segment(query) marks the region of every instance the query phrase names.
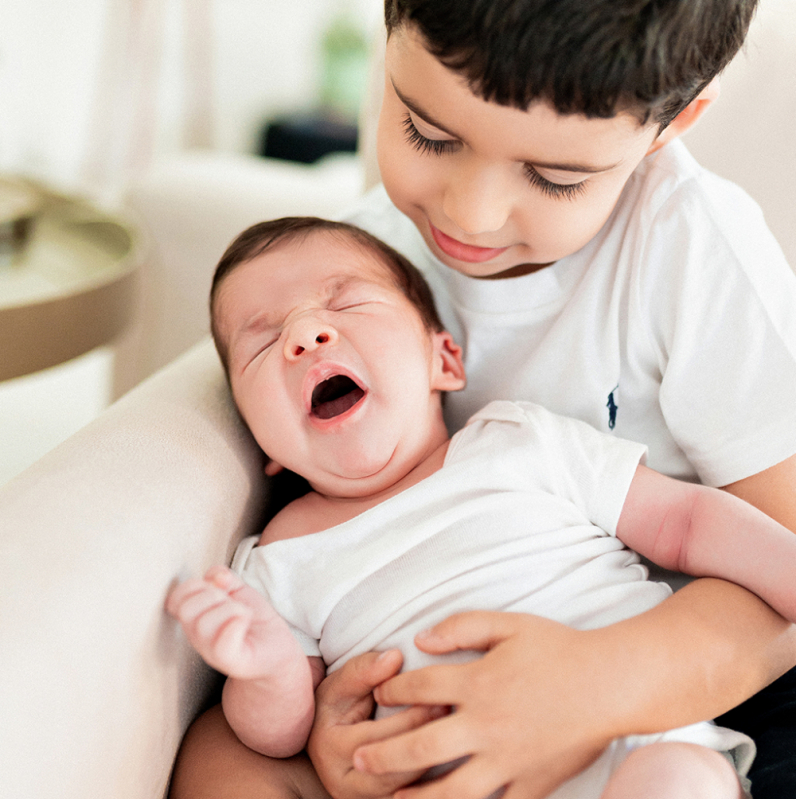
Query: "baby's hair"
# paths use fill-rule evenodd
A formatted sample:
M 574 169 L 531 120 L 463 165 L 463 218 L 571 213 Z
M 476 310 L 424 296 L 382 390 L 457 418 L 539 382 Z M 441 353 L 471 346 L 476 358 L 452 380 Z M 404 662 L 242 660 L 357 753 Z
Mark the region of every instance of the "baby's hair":
M 444 328 L 437 311 L 431 291 L 422 274 L 401 254 L 381 240 L 362 229 L 351 224 L 308 216 L 296 217 L 284 217 L 255 224 L 243 231 L 229 246 L 221 258 L 215 270 L 210 293 L 211 331 L 216 348 L 225 370 L 228 374 L 228 355 L 226 343 L 219 329 L 216 310 L 216 302 L 219 290 L 224 280 L 236 267 L 248 262 L 283 242 L 302 240 L 319 231 L 325 232 L 350 242 L 375 255 L 390 274 L 396 286 L 407 298 L 417 310 L 424 325 L 430 332 L 441 332 Z
M 743 44 L 758 0 L 385 0 L 385 19 L 388 35 L 404 24 L 415 26 L 430 53 L 466 79 L 474 93 L 486 100 L 525 110 L 535 100 L 547 100 L 561 114 L 580 113 L 593 118 L 609 118 L 622 111 L 634 114 L 643 125 L 651 119 L 663 129 L 723 70 Z

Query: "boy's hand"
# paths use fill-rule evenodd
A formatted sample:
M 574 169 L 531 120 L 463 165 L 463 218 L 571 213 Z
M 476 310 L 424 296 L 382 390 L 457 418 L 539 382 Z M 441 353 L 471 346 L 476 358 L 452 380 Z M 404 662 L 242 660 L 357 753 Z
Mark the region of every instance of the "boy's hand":
M 314 766 L 326 789 L 336 799 L 381 799 L 392 795 L 394 791 L 416 780 L 426 769 L 415 769 L 404 772 L 375 775 L 357 771 L 352 767 L 353 752 L 364 744 L 396 736 L 416 728 L 441 715 L 442 710 L 431 707 L 415 707 L 379 721 L 370 720 L 375 705 L 372 694 L 373 688 L 399 672 L 403 660 L 397 649 L 382 653 L 369 653 L 354 658 L 324 680 L 316 691 L 316 715 L 307 749 Z
M 384 741 L 363 745 L 354 752 L 354 766 L 362 774 L 386 776 L 406 773 L 469 756 L 468 762 L 438 780 L 396 792 L 397 798 L 455 796 L 459 799 L 482 799 L 506 785 L 505 799 L 540 799 L 590 764 L 613 737 L 606 731 L 607 721 L 594 712 L 588 648 L 581 632 L 549 620 L 518 614 L 476 612 L 455 615 L 415 640 L 421 650 L 438 654 L 464 648 L 487 652 L 482 659 L 463 665 L 440 665 L 398 675 L 375 689 L 376 700 L 383 705 L 450 705 L 456 709 L 451 715 Z
M 279 641 L 284 639 L 284 632 L 292 639 L 284 622 L 260 593 L 246 584 L 228 568 L 216 565 L 208 571 L 204 578 L 191 578 L 176 586 L 166 599 L 166 610 L 181 622 L 187 638 L 209 666 L 229 676 L 239 679 L 256 679 L 269 676 L 281 667 L 281 655 Z

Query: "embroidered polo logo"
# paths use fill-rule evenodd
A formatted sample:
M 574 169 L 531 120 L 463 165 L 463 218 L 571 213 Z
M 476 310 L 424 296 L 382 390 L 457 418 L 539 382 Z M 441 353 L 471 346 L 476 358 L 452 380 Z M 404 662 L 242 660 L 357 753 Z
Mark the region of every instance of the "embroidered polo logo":
M 618 407 L 615 401 L 614 395 L 618 388 L 618 384 L 609 394 L 606 406 L 608 410 L 608 425 L 610 430 L 614 430 L 615 426 Z

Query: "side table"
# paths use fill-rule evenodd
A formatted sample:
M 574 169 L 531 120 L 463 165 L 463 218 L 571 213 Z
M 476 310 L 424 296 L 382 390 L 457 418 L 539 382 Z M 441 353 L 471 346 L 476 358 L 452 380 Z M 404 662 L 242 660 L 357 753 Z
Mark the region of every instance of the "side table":
M 99 209 L 87 201 L 53 192 L 35 183 L 0 177 L 0 210 L 3 198 L 14 198 L 17 202 L 8 204 L 27 208 L 22 219 L 0 220 L 10 235 L 0 265 L 0 381 L 48 368 L 76 357 L 113 340 L 132 319 L 135 303 L 135 280 L 140 258 L 139 238 L 134 228 L 122 218 Z M 18 202 L 19 196 L 26 196 L 27 203 Z

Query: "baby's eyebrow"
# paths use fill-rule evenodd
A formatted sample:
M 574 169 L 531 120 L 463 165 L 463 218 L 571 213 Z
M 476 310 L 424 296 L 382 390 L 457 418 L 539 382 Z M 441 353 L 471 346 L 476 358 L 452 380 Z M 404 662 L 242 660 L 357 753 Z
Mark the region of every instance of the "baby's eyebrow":
M 237 338 L 243 338 L 248 336 L 257 335 L 267 330 L 273 329 L 277 328 L 280 324 L 270 312 L 264 311 L 254 315 L 243 324 L 238 331 Z
M 327 299 L 333 299 L 351 288 L 355 288 L 361 285 L 368 285 L 369 281 L 358 275 L 353 274 L 332 278 L 325 287 L 326 295 Z
M 243 323 L 237 332 L 236 338 L 244 338 L 258 335 L 266 331 L 279 329 L 284 321 L 284 317 L 275 314 L 268 310 L 264 310 L 256 313 Z M 352 288 L 362 285 L 366 285 L 370 282 L 357 275 L 346 275 L 333 277 L 324 283 L 319 295 L 325 301 L 331 301 Z

